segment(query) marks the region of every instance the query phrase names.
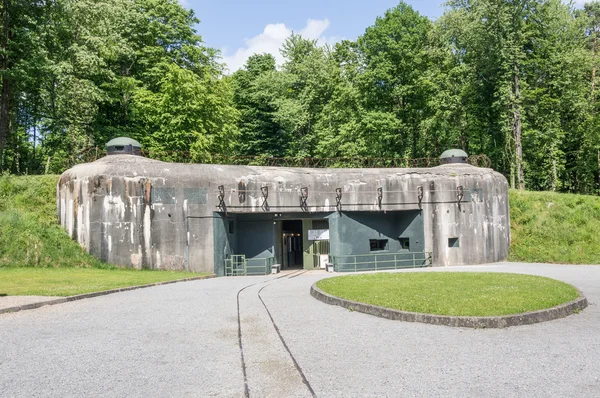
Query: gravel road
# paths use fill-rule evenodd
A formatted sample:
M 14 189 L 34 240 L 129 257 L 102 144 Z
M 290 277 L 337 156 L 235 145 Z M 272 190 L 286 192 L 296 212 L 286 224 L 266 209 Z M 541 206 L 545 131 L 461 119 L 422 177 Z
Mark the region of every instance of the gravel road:
M 469 271 L 514 272 L 549 276 L 576 285 L 588 298 L 590 306 L 579 314 L 541 324 L 504 329 L 476 330 L 386 320 L 324 304 L 311 297 L 308 290 L 315 281 L 332 275 L 318 272 L 295 273 L 283 276 L 222 278 L 187 282 L 125 292 L 28 311 L 0 315 L 0 397 L 79 397 L 83 396 L 124 397 L 244 397 L 246 384 L 249 397 L 312 397 L 341 397 L 479 396 L 567 397 L 600 397 L 600 266 L 579 266 L 502 263 L 483 266 L 428 269 L 424 272 L 452 272 Z M 243 352 L 246 378 L 242 365 Z

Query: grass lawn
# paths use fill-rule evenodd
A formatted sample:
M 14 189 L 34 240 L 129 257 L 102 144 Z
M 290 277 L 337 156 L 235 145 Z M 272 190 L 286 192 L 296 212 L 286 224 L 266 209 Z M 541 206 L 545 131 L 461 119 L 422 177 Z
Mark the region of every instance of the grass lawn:
M 538 276 L 502 273 L 460 272 L 423 272 L 419 273 L 387 273 L 367 274 L 335 277 L 321 280 L 316 284 L 320 289 L 334 296 L 351 300 L 404 311 L 457 316 L 494 316 L 515 314 L 552 307 L 573 300 L 579 296 L 578 291 L 571 285 L 552 279 Z
M 113 289 L 130 286 L 140 285 L 173 280 L 183 279 L 206 275 L 183 272 L 111 269 L 75 268 L 43 268 L 21 267 L 0 267 L 0 296 L 5 295 L 67 296 Z

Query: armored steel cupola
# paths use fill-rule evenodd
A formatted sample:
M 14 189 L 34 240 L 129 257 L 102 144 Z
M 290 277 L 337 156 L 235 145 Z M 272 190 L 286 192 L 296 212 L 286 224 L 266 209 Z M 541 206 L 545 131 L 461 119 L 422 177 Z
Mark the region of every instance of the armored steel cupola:
M 456 164 L 454 163 L 463 164 L 468 164 L 468 156 L 466 152 L 462 150 L 458 149 L 450 149 L 445 151 L 444 151 L 440 157 L 440 162 L 442 165 L 447 164 Z
M 141 156 L 141 144 L 135 140 L 125 137 L 119 137 L 111 140 L 106 144 L 106 147 L 108 155 L 119 155 L 123 154 L 136 155 Z

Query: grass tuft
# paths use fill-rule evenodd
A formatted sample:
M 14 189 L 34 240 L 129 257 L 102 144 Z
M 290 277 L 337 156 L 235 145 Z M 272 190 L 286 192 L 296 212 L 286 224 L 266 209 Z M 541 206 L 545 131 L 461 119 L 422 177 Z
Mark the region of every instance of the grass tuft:
M 456 316 L 496 316 L 516 314 L 553 307 L 576 299 L 579 295 L 578 291 L 571 285 L 550 278 L 520 274 L 473 272 L 421 272 L 417 273 L 386 273 L 351 275 L 324 279 L 316 283 L 318 287 L 331 295 L 346 299 L 403 311 Z

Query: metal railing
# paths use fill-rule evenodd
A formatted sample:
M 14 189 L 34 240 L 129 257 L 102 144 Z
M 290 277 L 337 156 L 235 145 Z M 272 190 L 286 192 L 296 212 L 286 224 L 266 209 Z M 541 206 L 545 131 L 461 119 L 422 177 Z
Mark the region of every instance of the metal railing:
M 225 260 L 225 276 L 247 276 L 266 275 L 271 273 L 271 268 L 275 261 L 275 257 L 261 258 L 248 258 L 244 255 L 231 255 L 231 257 Z
M 256 258 L 246 259 L 246 275 L 266 275 L 271 273 L 271 267 L 275 262 L 275 257 L 269 257 L 267 258 Z
M 348 255 L 336 256 L 330 255 L 330 263 L 333 263 L 335 272 L 353 272 L 366 271 L 389 270 L 408 268 L 412 268 L 427 267 L 432 265 L 432 252 L 400 252 L 398 253 L 375 253 L 359 255 Z
M 231 257 L 225 260 L 225 276 L 246 276 L 246 260 L 245 255 L 231 255 Z

